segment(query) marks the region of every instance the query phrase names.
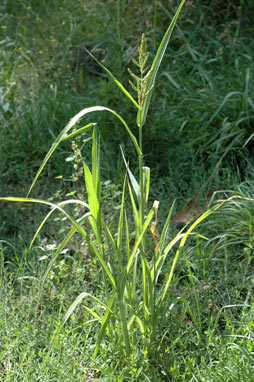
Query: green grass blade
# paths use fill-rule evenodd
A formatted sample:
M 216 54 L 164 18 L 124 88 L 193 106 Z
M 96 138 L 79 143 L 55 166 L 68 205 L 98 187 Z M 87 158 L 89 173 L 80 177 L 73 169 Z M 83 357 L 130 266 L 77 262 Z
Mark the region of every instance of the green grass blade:
M 153 217 L 155 210 L 155 204 L 154 204 L 147 217 L 144 223 L 141 231 L 139 236 L 136 241 L 134 248 L 131 254 L 126 268 L 127 274 L 128 275 L 137 251 L 140 244 L 144 235 L 147 230 L 150 223 Z
M 119 306 L 119 310 L 121 323 L 123 336 L 125 344 L 125 347 L 127 355 L 128 357 L 131 353 L 131 348 L 130 344 L 129 335 L 127 324 L 126 315 L 127 315 L 126 308 L 126 304 L 125 304 L 123 299 L 122 298 L 119 302 L 118 300 Z
M 113 237 L 112 233 L 111 233 L 109 228 L 104 222 L 103 228 L 104 227 L 106 235 L 107 233 L 107 238 L 108 238 L 110 243 L 112 246 L 114 253 L 114 254 L 117 253 L 118 250 Z
M 219 107 L 216 111 L 212 116 L 208 122 L 208 124 L 212 123 L 212 122 L 216 117 L 227 102 L 231 97 L 237 95 L 241 96 L 242 94 L 241 92 L 237 91 L 233 91 L 229 93 L 225 96 L 225 97 L 223 101 L 224 102 L 221 102 Z
M 235 195 L 225 200 L 224 200 L 213 208 L 209 209 L 200 216 L 190 227 L 185 234 L 181 234 L 181 240 L 170 270 L 170 273 L 162 294 L 157 304 L 157 313 L 159 310 L 161 305 L 165 298 L 170 284 L 172 280 L 175 268 L 181 252 L 182 248 L 183 248 L 188 237 L 197 226 L 210 215 L 216 210 L 220 208 L 226 203 L 234 199 L 242 199 L 252 201 L 254 201 L 254 199 L 242 197 Z M 166 247 L 165 251 L 169 249 L 167 248 Z M 176 239 L 178 236 L 177 234 Z
M 187 231 L 186 233 L 179 235 L 181 238 L 180 244 L 173 261 L 168 279 L 164 288 L 164 290 L 160 299 L 160 304 L 159 302 L 158 306 L 159 308 L 161 304 L 164 300 L 166 296 L 168 289 L 173 277 L 175 268 L 181 252 L 182 248 L 183 248 L 188 237 L 194 229 L 198 224 L 209 216 L 213 211 L 211 209 L 202 214 L 200 218 L 195 221 Z
M 107 326 L 109 322 L 110 317 L 112 313 L 112 310 L 111 310 L 115 301 L 116 296 L 116 292 L 114 291 L 108 302 L 106 311 L 103 318 L 101 328 L 97 338 L 97 341 L 95 349 L 93 354 L 93 358 L 96 358 L 97 355 L 99 350 L 100 345 L 106 330 Z
M 138 212 L 135 202 L 131 187 L 128 181 L 128 185 L 130 197 L 132 206 L 132 210 L 135 224 L 136 228 L 136 232 L 138 233 L 138 229 L 140 221 L 139 220 Z
M 95 58 L 95 56 L 86 49 L 85 49 L 86 51 L 97 63 L 108 75 L 117 85 L 120 89 L 125 95 L 138 109 L 140 108 L 138 104 L 135 100 L 130 94 L 124 87 L 115 77 L 102 63 Z
M 127 162 L 123 151 L 122 146 L 120 146 L 120 147 L 122 154 L 125 165 L 130 179 L 131 184 L 136 195 L 138 202 L 140 202 L 140 187 L 136 179 L 130 169 Z
M 110 109 L 104 108 L 106 109 L 110 112 L 114 114 L 122 123 L 125 127 L 134 145 L 139 156 L 142 156 L 142 152 L 139 146 L 135 136 L 134 135 L 129 128 L 127 124 L 121 116 L 112 110 Z
M 83 165 L 85 177 L 86 188 L 88 195 L 88 202 L 90 211 L 95 221 L 94 222 L 91 218 L 91 224 L 95 232 L 97 229 L 95 222 L 96 224 L 97 222 L 99 210 L 99 201 L 98 201 L 96 192 L 94 187 L 92 174 L 91 174 L 90 170 L 87 165 L 83 161 Z
M 198 299 L 197 290 L 194 281 L 193 273 L 189 264 L 188 257 L 187 259 L 186 253 L 184 253 L 185 261 L 186 264 L 188 269 L 189 275 L 189 279 L 192 285 L 193 289 L 193 293 L 195 300 L 197 316 L 198 320 L 195 319 L 196 325 L 201 336 L 202 334 L 202 322 L 200 309 L 200 305 Z
M 64 141 L 70 138 L 72 138 L 77 135 L 79 134 L 87 131 L 94 126 L 96 126 L 96 124 L 95 123 L 91 123 L 87 125 L 81 128 L 80 128 L 66 136 L 66 135 L 60 140 L 63 141 Z
M 156 261 L 155 265 L 152 270 L 152 278 L 156 277 L 156 281 L 161 271 L 163 264 L 164 263 L 169 252 L 174 246 L 174 245 L 180 241 L 184 234 L 180 232 L 170 241 L 170 242 L 165 248 L 162 253 L 158 258 Z
M 156 284 L 162 268 L 168 252 L 169 252 L 170 248 L 175 244 L 171 241 L 172 245 L 169 245 L 168 251 L 164 252 L 163 251 L 165 247 L 165 243 L 167 239 L 167 234 L 170 227 L 170 223 L 171 217 L 173 211 L 174 205 L 175 202 L 173 202 L 163 228 L 159 241 L 159 249 L 158 254 L 154 254 L 156 255 L 154 264 L 151 272 L 151 276 L 155 283 Z M 180 235 L 179 238 L 180 240 Z
M 77 306 L 82 300 L 88 296 L 89 295 L 85 292 L 82 292 L 75 300 L 71 305 L 65 314 L 62 321 L 61 322 L 54 334 L 49 347 L 46 357 L 44 361 L 44 365 L 47 361 L 49 356 L 52 351 L 55 344 L 55 342 L 61 330 L 65 323 L 73 312 Z
M 68 132 L 77 122 L 85 113 L 81 115 L 82 112 L 88 109 L 84 109 L 70 120 L 70 121 L 64 128 L 53 143 L 51 147 L 40 166 L 40 167 L 32 183 L 27 194 L 27 198 L 28 197 L 32 190 L 37 180 L 44 168 L 46 164 L 54 152 L 61 142 L 63 140 L 67 139 L 67 137 L 65 137 Z M 91 123 L 89 124 L 83 128 L 82 132 L 87 131 L 95 125 Z M 79 116 L 78 118 L 76 117 Z
M 52 208 L 48 214 L 45 217 L 42 222 L 39 226 L 36 232 L 33 237 L 29 247 L 30 250 L 34 242 L 40 231 L 46 222 L 52 214 L 57 208 Z M 65 201 L 58 203 L 58 206 L 63 206 L 67 204 L 79 204 L 83 206 L 83 207 L 85 206 L 89 211 L 89 208 L 88 204 L 80 200 L 67 200 L 69 201 Z M 90 216 L 90 212 L 88 214 L 88 216 Z
M 160 238 L 160 242 L 161 250 L 164 249 L 164 245 L 166 238 L 168 230 L 169 230 L 170 222 L 174 207 L 175 203 L 175 201 L 174 200 L 172 204 L 166 220 L 164 224 L 162 232 Z
M 150 168 L 148 167 L 143 167 L 143 175 L 144 181 L 143 179 L 144 188 L 145 198 L 145 202 L 147 202 L 149 197 L 150 187 Z
M 90 314 L 98 321 L 102 321 L 102 317 L 93 310 L 96 308 L 92 309 L 84 305 L 82 307 Z
M 129 260 L 130 254 L 130 236 L 129 232 L 128 219 L 126 209 L 124 212 L 125 224 L 126 240 L 126 245 L 127 257 Z
M 93 107 L 85 108 L 75 115 L 70 121 L 64 128 L 54 142 L 51 147 L 49 151 L 45 157 L 28 191 L 27 196 L 30 194 L 37 180 L 44 168 L 46 164 L 60 143 L 71 128 L 76 125 L 79 120 L 87 114 L 97 111 L 107 111 L 111 113 L 117 117 L 122 123 L 126 129 L 139 155 L 143 155 L 140 149 L 136 139 L 134 135 L 129 128 L 127 124 L 121 116 L 114 111 L 106 107 L 98 106 Z M 87 130 L 96 125 L 92 123 L 87 126 Z
M 125 178 L 123 188 L 121 204 L 121 207 L 119 221 L 117 235 L 117 247 L 119 252 L 119 256 L 121 254 L 122 244 L 123 225 L 124 219 L 124 214 L 125 208 L 124 210 L 125 200 L 125 196 L 126 180 L 126 176 Z
M 200 337 L 202 338 L 202 325 L 200 319 L 198 322 L 186 298 L 184 297 L 181 298 L 181 299 L 184 303 L 190 316 L 191 321 L 192 321 L 196 328 L 198 332 Z M 199 320 L 199 317 L 198 318 Z
M 92 154 L 92 171 L 93 185 L 98 200 L 100 200 L 100 147 L 99 134 L 96 128 L 97 127 L 94 127 L 93 131 L 93 135 Z
M 145 328 L 141 320 L 138 316 L 134 315 L 136 316 L 134 316 L 137 323 L 139 327 L 140 332 L 142 336 L 145 335 Z
M 142 266 L 142 270 L 143 284 L 142 282 L 143 290 L 143 294 L 144 314 L 144 319 L 145 323 L 147 323 L 149 319 L 150 314 L 152 313 L 153 309 L 154 286 L 152 280 L 150 267 L 147 259 L 142 251 L 141 252 Z
M 99 260 L 107 275 L 111 283 L 113 288 L 116 289 L 116 284 L 115 280 L 106 263 L 93 242 L 81 224 L 80 224 L 76 221 L 63 209 L 56 204 L 46 201 L 38 199 L 29 198 L 9 197 L 0 197 L 0 200 L 8 201 L 12 202 L 16 202 L 35 203 L 47 205 L 51 207 L 56 208 L 62 212 L 72 224 L 74 226 L 75 226 L 91 248 L 96 256 Z
M 50 261 L 40 283 L 40 287 L 37 302 L 37 307 L 35 311 L 36 313 L 38 310 L 39 304 L 41 299 L 43 288 L 48 275 L 54 263 L 65 247 L 77 230 L 77 228 L 75 227 L 73 227 L 66 236 L 63 240 L 58 246 L 56 251 L 54 255 Z M 84 221 L 90 214 L 91 213 L 87 213 L 80 219 L 80 223 Z
M 58 327 L 51 341 L 48 352 L 46 358 L 44 362 L 46 363 L 49 356 L 54 346 L 56 340 L 61 330 L 66 322 L 72 314 L 76 308 L 82 301 L 85 298 L 89 297 L 93 299 L 103 306 L 111 313 L 113 313 L 109 307 L 96 297 L 88 293 L 84 292 L 82 292 L 75 300 L 68 309 Z
M 181 10 L 186 0 L 182 0 L 164 36 L 158 49 L 152 65 L 151 77 L 147 85 L 147 87 L 146 91 L 149 92 L 146 98 L 142 109 L 138 111 L 137 120 L 137 125 L 139 126 L 143 126 L 145 122 L 151 98 L 152 92 L 152 87 L 154 86 L 158 70 L 160 66 L 162 59 L 164 55 L 169 41 L 177 20 L 179 16 Z

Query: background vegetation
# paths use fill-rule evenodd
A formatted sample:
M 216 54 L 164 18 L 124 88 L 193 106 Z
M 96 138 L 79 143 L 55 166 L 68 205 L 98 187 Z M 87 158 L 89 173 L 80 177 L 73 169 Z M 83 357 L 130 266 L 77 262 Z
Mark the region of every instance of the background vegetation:
M 44 227 L 31 251 L 29 245 L 34 233 L 47 211 L 44 207 L 0 203 L 0 336 L 0 381 L 60 381 L 68 379 L 75 381 L 252 381 L 254 364 L 253 353 L 253 204 L 242 201 L 229 204 L 219 213 L 211 217 L 197 230 L 210 239 L 205 241 L 195 236 L 188 242 L 178 263 L 173 282 L 162 315 L 156 350 L 153 355 L 144 353 L 139 342 L 128 359 L 122 356 L 113 339 L 117 332 L 105 338 L 98 357 L 92 360 L 95 338 L 99 326 L 81 305 L 72 315 L 60 333 L 48 361 L 44 363 L 52 333 L 60 323 L 63 314 L 78 294 L 84 291 L 102 296 L 101 268 L 79 237 L 75 237 L 52 268 L 45 284 L 39 307 L 36 311 L 41 280 L 58 244 L 68 228 L 63 217 L 55 217 Z M 36 172 L 51 144 L 71 117 L 85 107 L 101 105 L 114 109 L 126 120 L 136 135 L 135 111 L 115 85 L 85 51 L 85 46 L 135 95 L 130 86 L 128 69 L 135 70 L 132 60 L 136 55 L 142 32 L 146 34 L 151 64 L 159 44 L 178 6 L 178 1 L 82 1 L 55 0 L 43 2 L 39 1 L 3 0 L 0 6 L 0 105 L 0 156 L 0 196 L 25 196 Z M 151 169 L 151 201 L 160 199 L 159 226 L 162 226 L 174 199 L 176 212 L 200 189 L 202 198 L 212 189 L 223 188 L 218 197 L 223 198 L 236 193 L 248 197 L 253 197 L 253 127 L 254 110 L 253 89 L 253 25 L 254 7 L 251 1 L 186 1 L 160 69 L 143 138 L 145 162 Z M 113 227 L 118 212 L 125 169 L 119 147 L 121 143 L 135 175 L 138 170 L 131 141 L 118 122 L 109 116 L 96 117 L 101 134 L 102 190 L 105 210 Z M 74 144 L 81 146 L 87 159 L 92 145 L 85 135 L 60 146 L 33 190 L 32 196 L 56 202 L 72 196 L 86 200 L 86 191 L 80 174 Z M 165 278 L 171 265 L 170 258 L 165 266 Z M 77 208 L 72 212 L 77 216 L 81 211 Z

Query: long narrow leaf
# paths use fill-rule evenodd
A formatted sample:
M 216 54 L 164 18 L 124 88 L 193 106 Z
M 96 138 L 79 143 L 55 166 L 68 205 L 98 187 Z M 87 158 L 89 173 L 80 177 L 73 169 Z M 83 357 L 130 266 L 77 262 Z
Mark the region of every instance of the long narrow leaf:
M 127 124 L 121 116 L 114 111 L 106 107 L 98 106 L 93 107 L 85 108 L 75 115 L 70 121 L 64 128 L 54 142 L 51 147 L 49 151 L 45 157 L 29 189 L 27 196 L 30 194 L 37 180 L 51 156 L 62 140 L 71 128 L 76 125 L 77 122 L 84 116 L 89 113 L 97 111 L 107 111 L 111 113 L 117 117 L 122 123 L 125 127 L 137 151 L 139 155 L 143 155 L 140 149 L 136 139 L 134 135 L 129 128 Z M 96 124 L 90 123 L 92 124 L 86 125 L 88 130 Z
M 132 208 L 133 215 L 136 228 L 136 232 L 138 233 L 139 221 L 138 211 L 136 206 L 133 194 L 129 182 L 128 183 L 129 192 L 131 200 Z
M 185 305 L 190 316 L 191 321 L 192 321 L 196 328 L 200 336 L 201 338 L 202 336 L 202 328 L 201 321 L 197 321 L 197 320 L 194 313 L 193 312 L 186 298 L 184 297 L 181 298 Z
M 186 264 L 189 272 L 189 278 L 193 288 L 193 294 L 195 298 L 196 309 L 198 321 L 197 324 L 196 324 L 200 334 L 202 333 L 202 323 L 200 310 L 200 306 L 197 293 L 196 287 L 194 281 L 193 273 L 190 266 L 186 253 L 184 253 L 185 261 Z
M 92 174 L 93 184 L 98 201 L 99 201 L 100 197 L 100 147 L 99 134 L 97 131 L 96 126 L 93 130 L 93 136 L 92 155 Z
M 167 233 L 169 229 L 170 222 L 174 207 L 175 203 L 175 201 L 174 200 L 172 204 L 166 220 L 164 224 L 162 232 L 160 236 L 160 240 L 161 252 L 164 248 L 164 244 L 166 239 Z
M 114 253 L 114 254 L 117 253 L 118 250 L 113 237 L 112 233 L 111 233 L 109 228 L 106 224 L 105 222 L 103 226 L 105 230 L 106 235 L 107 233 L 107 238 L 108 238 L 110 243 L 112 246 Z
M 117 245 L 119 253 L 119 256 L 121 256 L 122 242 L 123 227 L 124 215 L 125 196 L 126 180 L 126 176 L 125 178 L 123 188 L 121 204 L 121 207 L 119 221 L 117 235 Z M 122 261 L 121 262 L 122 264 Z
M 38 199 L 29 198 L 9 197 L 0 197 L 0 200 L 15 202 L 35 203 L 47 205 L 51 207 L 56 208 L 61 211 L 76 228 L 88 243 L 88 244 L 92 249 L 94 253 L 99 260 L 107 275 L 114 289 L 116 289 L 116 284 L 115 280 L 106 263 L 97 249 L 95 245 L 89 237 L 89 236 L 83 227 L 75 220 L 63 209 L 56 204 L 46 201 Z
M 100 65 L 103 69 L 108 75 L 117 85 L 121 90 L 134 105 L 139 109 L 139 105 L 138 104 L 135 100 L 130 94 L 124 87 L 115 77 L 100 61 L 98 61 L 94 55 L 86 49 L 85 49 L 88 54 L 96 61 L 98 65 Z
M 172 280 L 177 262 L 181 253 L 181 251 L 184 246 L 187 239 L 194 229 L 204 220 L 215 211 L 221 208 L 224 204 L 233 200 L 234 199 L 239 199 L 251 201 L 252 201 L 253 203 L 254 199 L 245 197 L 237 196 L 239 195 L 236 195 L 224 200 L 214 207 L 210 209 L 209 209 L 200 216 L 190 227 L 185 234 L 181 234 L 181 240 L 179 246 L 179 247 L 173 260 L 173 261 L 167 281 L 162 294 L 157 303 L 157 312 L 159 312 L 161 305 L 165 298 L 170 284 Z
M 130 343 L 129 334 L 127 326 L 126 313 L 126 305 L 123 300 L 122 297 L 120 301 L 118 301 L 119 306 L 119 310 L 121 323 L 122 331 L 125 344 L 125 348 L 126 350 L 127 356 L 129 356 L 131 352 L 131 348 Z
M 170 241 L 170 242 L 165 248 L 162 253 L 158 258 L 156 261 L 155 266 L 153 266 L 152 271 L 152 278 L 156 277 L 155 278 L 156 282 L 158 278 L 162 267 L 169 252 L 174 246 L 176 243 L 180 241 L 184 234 L 180 232 Z
M 145 203 L 147 203 L 149 197 L 150 187 L 150 168 L 148 167 L 143 167 L 143 179 L 145 199 Z
M 124 212 L 125 224 L 126 240 L 126 247 L 127 257 L 129 260 L 130 254 L 130 236 L 129 232 L 128 219 L 126 209 Z
M 120 147 L 122 154 L 125 165 L 130 179 L 130 181 L 132 185 L 134 191 L 136 195 L 138 202 L 140 202 L 140 187 L 136 179 L 130 169 L 127 162 L 123 151 L 122 146 L 120 146 Z
M 84 171 L 85 175 L 86 188 L 88 195 L 88 201 L 89 209 L 92 215 L 96 221 L 97 221 L 99 209 L 99 203 L 93 183 L 92 175 L 87 165 L 83 162 Z
M 95 349 L 93 354 L 93 358 L 95 358 L 97 356 L 101 342 L 105 333 L 107 326 L 109 322 L 110 317 L 112 313 L 112 308 L 116 298 L 116 292 L 114 291 L 108 302 L 106 311 L 103 318 L 101 328 L 97 338 L 97 341 Z
M 139 246 L 145 233 L 147 230 L 153 217 L 155 210 L 155 204 L 154 204 L 147 217 L 145 221 L 139 236 L 136 241 L 134 248 L 130 257 L 126 268 L 127 274 L 129 273 L 135 256 Z
M 89 297 L 93 299 L 98 302 L 99 302 L 100 305 L 105 306 L 107 310 L 111 313 L 113 313 L 109 307 L 96 297 L 88 293 L 84 292 L 82 292 L 75 300 L 68 309 L 58 327 L 51 341 L 48 352 L 46 358 L 44 362 L 46 362 L 54 346 L 56 340 L 61 330 L 66 322 L 72 314 L 76 308 L 82 301 L 85 298 Z
M 64 135 L 61 140 L 62 141 L 69 140 L 67 139 L 72 138 L 77 135 L 84 132 L 88 131 L 91 127 L 96 126 L 96 123 L 91 123 L 83 127 L 76 130 L 68 135 Z
M 33 187 L 44 168 L 46 164 L 54 152 L 61 142 L 63 140 L 67 139 L 66 135 L 68 132 L 77 122 L 83 115 L 78 118 L 75 118 L 82 112 L 80 112 L 70 120 L 70 121 L 64 128 L 53 143 L 51 147 L 40 166 L 40 167 L 32 183 L 27 194 L 27 198 L 31 192 Z M 86 126 L 82 128 L 82 132 L 87 131 L 95 125 L 94 123 L 91 123 Z
M 50 271 L 53 265 L 58 257 L 61 253 L 62 251 L 69 242 L 77 230 L 78 229 L 74 226 L 68 233 L 61 243 L 58 246 L 56 251 L 54 255 L 51 259 L 43 276 L 40 283 L 40 287 L 38 296 L 37 301 L 37 307 L 35 311 L 37 312 L 41 298 L 42 293 L 45 282 Z M 86 213 L 79 221 L 79 223 L 82 223 L 85 219 L 89 217 L 90 213 Z
M 242 96 L 242 93 L 238 91 L 233 91 L 229 93 L 228 93 L 225 97 L 223 101 L 220 105 L 218 109 L 216 111 L 212 116 L 208 122 L 209 125 L 219 113 L 220 111 L 224 106 L 229 99 L 233 96 L 237 95 Z
M 53 207 L 45 217 L 39 226 L 34 235 L 30 244 L 29 248 L 30 250 L 32 246 L 39 233 L 46 222 L 55 210 L 57 210 L 57 207 L 54 208 Z M 66 201 L 64 201 L 57 204 L 61 207 L 68 204 L 79 204 L 86 207 L 88 210 L 89 208 L 88 204 L 80 200 L 68 200 Z M 82 218 L 78 220 L 79 224 L 82 219 Z M 90 216 L 90 213 L 87 213 L 87 216 Z

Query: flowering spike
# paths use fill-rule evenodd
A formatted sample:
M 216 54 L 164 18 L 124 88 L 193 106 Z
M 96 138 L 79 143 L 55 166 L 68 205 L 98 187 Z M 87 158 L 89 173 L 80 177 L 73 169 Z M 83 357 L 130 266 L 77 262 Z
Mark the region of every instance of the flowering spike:
M 150 91 L 147 90 L 147 85 L 151 76 L 152 68 L 147 67 L 146 65 L 147 59 L 148 61 L 149 54 L 147 51 L 147 46 L 144 32 L 141 38 L 141 42 L 139 47 L 138 48 L 138 60 L 134 59 L 132 60 L 135 65 L 139 68 L 140 73 L 140 77 L 139 77 L 133 73 L 129 68 L 128 70 L 130 75 L 136 82 L 136 86 L 130 81 L 129 80 L 130 84 L 135 91 L 137 91 L 139 106 L 142 107 L 146 98 Z M 145 77 L 144 73 L 146 73 Z

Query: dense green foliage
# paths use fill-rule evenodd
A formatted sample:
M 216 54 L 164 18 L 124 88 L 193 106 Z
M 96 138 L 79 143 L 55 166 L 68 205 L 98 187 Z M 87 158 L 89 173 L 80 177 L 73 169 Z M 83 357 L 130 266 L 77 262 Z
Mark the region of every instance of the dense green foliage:
M 116 381 L 252 381 L 254 364 L 253 353 L 253 203 L 236 200 L 204 223 L 197 230 L 210 239 L 206 241 L 195 235 L 184 247 L 162 312 L 154 349 L 150 352 L 145 352 L 141 337 L 136 339 L 136 346 L 126 360 L 118 346 L 119 328 L 107 333 L 97 359 L 92 359 L 99 325 L 94 316 L 80 306 L 70 317 L 60 332 L 52 352 L 44 363 L 53 331 L 60 325 L 63 314 L 79 293 L 86 292 L 103 297 L 102 269 L 82 239 L 76 235 L 51 268 L 42 290 L 41 285 L 48 264 L 69 227 L 62 215 L 56 215 L 45 225 L 31 251 L 29 244 L 46 211 L 43 207 L 0 202 L 0 337 L 0 380 L 13 381 L 111 380 Z M 135 97 L 135 93 L 129 84 L 130 75 L 127 69 L 137 72 L 132 60 L 136 55 L 142 32 L 146 34 L 151 64 L 160 42 L 178 6 L 179 1 L 112 1 L 39 1 L 3 0 L 0 6 L 0 61 L 0 127 L 1 131 L 0 150 L 0 196 L 25 196 L 37 170 L 55 138 L 70 119 L 83 108 L 99 104 L 113 109 L 123 117 L 137 137 L 136 110 L 99 66 L 85 51 L 85 47 L 110 70 Z M 254 109 L 253 24 L 254 8 L 250 1 L 200 1 L 186 1 L 160 67 L 143 135 L 144 162 L 151 168 L 150 206 L 155 198 L 161 201 L 158 227 L 162 227 L 174 199 L 178 208 L 198 190 L 205 194 L 212 188 L 222 187 L 233 192 L 221 192 L 218 197 L 225 198 L 235 193 L 253 198 L 253 125 Z M 121 144 L 134 174 L 138 177 L 138 165 L 130 136 L 113 116 L 99 115 L 83 124 L 96 121 L 101 134 L 102 198 L 108 226 L 113 229 L 118 217 L 126 168 L 119 148 Z M 32 192 L 32 196 L 55 202 L 74 196 L 86 201 L 87 197 L 79 161 L 79 147 L 89 164 L 90 159 L 91 139 L 85 134 L 60 145 Z M 160 289 L 169 275 L 172 259 L 168 258 L 156 288 Z M 77 218 L 83 213 L 82 206 L 67 209 Z M 151 253 L 154 245 L 152 236 L 148 241 Z M 90 301 L 89 309 L 100 310 Z M 168 232 L 170 240 L 174 233 Z

